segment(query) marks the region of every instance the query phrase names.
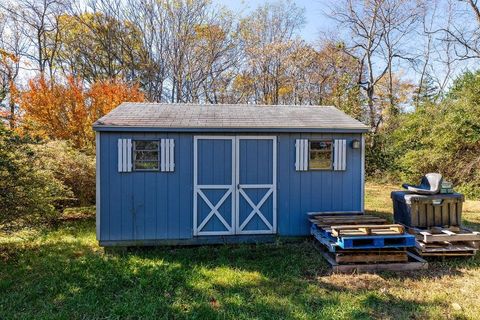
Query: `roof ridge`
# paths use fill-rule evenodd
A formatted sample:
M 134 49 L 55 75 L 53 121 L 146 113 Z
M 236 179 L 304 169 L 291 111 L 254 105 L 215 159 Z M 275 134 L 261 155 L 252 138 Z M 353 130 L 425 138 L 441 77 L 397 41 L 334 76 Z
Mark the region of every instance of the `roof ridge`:
M 270 104 L 272 105 L 266 104 L 238 104 L 220 103 L 216 104 L 212 103 L 188 103 L 172 102 L 174 103 L 166 102 L 132 102 L 126 101 L 119 104 L 121 105 L 138 104 L 143 105 L 147 104 L 148 105 L 167 105 L 174 106 L 172 105 L 187 106 L 235 106 L 250 107 L 248 106 L 255 107 L 311 107 L 332 108 L 339 109 L 332 105 L 294 105 L 290 104 L 286 105 L 280 104 Z

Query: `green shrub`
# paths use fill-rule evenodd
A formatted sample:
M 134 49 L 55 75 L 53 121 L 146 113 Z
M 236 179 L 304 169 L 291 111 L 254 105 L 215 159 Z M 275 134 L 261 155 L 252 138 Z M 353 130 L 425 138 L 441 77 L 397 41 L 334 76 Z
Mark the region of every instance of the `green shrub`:
M 52 172 L 43 168 L 37 166 L 39 159 L 31 145 L 32 141 L 18 136 L 0 124 L 0 228 L 4 228 L 23 221 L 33 222 L 40 218 L 45 219 L 51 218 L 57 214 L 56 205 L 62 201 L 74 195 L 64 186 L 62 182 L 55 177 Z
M 480 183 L 480 70 L 474 73 L 468 72 L 458 78 L 453 84 L 452 88 L 444 100 L 439 103 L 425 102 L 414 111 L 402 115 L 399 119 L 400 126 L 392 133 L 390 146 L 393 150 L 389 153 L 396 153 L 393 169 L 398 171 L 403 180 L 416 181 L 424 174 L 430 172 L 440 172 L 449 180 L 466 192 L 471 196 L 479 197 Z
M 465 183 L 458 186 L 455 186 L 455 191 L 458 192 L 463 193 L 466 197 L 468 199 L 480 199 L 480 186 L 477 185 L 479 184 L 471 183 Z
M 71 191 L 73 198 L 66 203 L 71 206 L 87 206 L 95 203 L 95 157 L 73 148 L 68 142 L 56 140 L 37 145 L 31 145 L 36 155 L 36 165 L 40 168 L 49 172 L 59 181 L 61 181 L 66 188 Z

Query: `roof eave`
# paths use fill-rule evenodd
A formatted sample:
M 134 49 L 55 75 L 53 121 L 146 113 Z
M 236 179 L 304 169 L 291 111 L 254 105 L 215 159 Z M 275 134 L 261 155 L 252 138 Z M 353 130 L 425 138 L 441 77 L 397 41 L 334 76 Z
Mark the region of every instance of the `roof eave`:
M 202 132 L 226 132 L 230 133 L 243 132 L 298 132 L 323 133 L 365 133 L 369 131 L 369 128 L 365 126 L 353 127 L 348 128 L 344 127 L 307 128 L 287 128 L 283 127 L 261 128 L 250 127 L 246 128 L 237 127 L 227 128 L 216 128 L 194 127 L 160 127 L 138 126 L 123 126 L 101 125 L 93 125 L 93 131 L 128 132 Z

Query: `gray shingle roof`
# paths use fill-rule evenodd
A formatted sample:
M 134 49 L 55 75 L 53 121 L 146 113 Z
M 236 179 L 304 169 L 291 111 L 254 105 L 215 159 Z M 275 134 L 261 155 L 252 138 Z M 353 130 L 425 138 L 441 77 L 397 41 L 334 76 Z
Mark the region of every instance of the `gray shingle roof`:
M 99 130 L 106 128 L 156 128 L 185 130 L 186 129 L 241 129 L 280 129 L 284 131 L 288 129 L 295 129 L 305 131 L 309 129 L 313 131 L 331 129 L 338 131 L 367 131 L 368 127 L 332 106 L 293 106 L 239 105 L 221 105 L 187 104 L 141 103 L 133 103 L 125 102 L 94 123 L 94 129 Z

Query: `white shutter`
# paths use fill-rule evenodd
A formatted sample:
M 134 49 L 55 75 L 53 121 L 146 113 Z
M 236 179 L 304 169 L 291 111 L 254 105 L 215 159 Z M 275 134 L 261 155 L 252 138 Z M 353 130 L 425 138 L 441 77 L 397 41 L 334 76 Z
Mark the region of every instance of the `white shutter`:
M 338 140 L 334 140 L 334 170 L 337 171 L 345 171 L 346 169 L 346 140 L 344 139 L 340 139 Z
M 169 153 L 169 160 L 170 164 L 169 168 L 171 172 L 173 172 L 175 167 L 174 156 L 174 145 L 175 147 L 174 139 L 169 139 L 170 142 L 169 143 L 170 152 Z
M 131 139 L 118 139 L 118 172 L 131 172 L 132 170 L 132 143 Z
M 296 146 L 296 156 L 295 165 L 296 171 L 307 171 L 308 169 L 308 158 L 309 160 L 308 154 L 309 152 L 308 139 L 296 139 L 295 148 Z
M 165 140 L 167 139 L 161 139 L 160 144 L 160 171 L 165 172 L 166 157 L 165 150 Z
M 161 155 L 160 162 L 161 160 L 161 165 L 160 167 L 162 172 L 173 172 L 175 164 L 174 163 L 174 139 L 161 139 Z

